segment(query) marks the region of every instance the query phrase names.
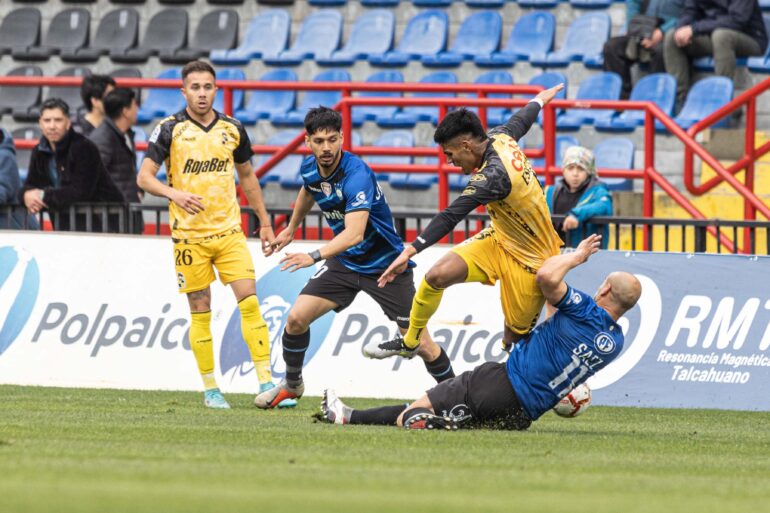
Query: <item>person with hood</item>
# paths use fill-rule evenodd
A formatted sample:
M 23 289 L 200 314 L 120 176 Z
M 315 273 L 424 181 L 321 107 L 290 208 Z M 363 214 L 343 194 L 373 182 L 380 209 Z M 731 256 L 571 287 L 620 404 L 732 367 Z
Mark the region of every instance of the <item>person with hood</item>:
M 23 208 L 19 206 L 18 193 L 22 186 L 17 163 L 16 152 L 12 136 L 6 129 L 0 129 L 0 229 L 38 229 L 39 226 L 34 216 L 25 214 Z
M 555 185 L 546 187 L 546 200 L 552 215 L 566 216 L 560 224 L 554 226 L 567 247 L 576 247 L 585 236 L 595 233 L 603 235 L 601 247 L 606 250 L 609 237 L 609 231 L 606 225 L 598 226 L 587 222 L 594 216 L 612 216 L 613 208 L 612 198 L 606 185 L 597 179 L 594 153 L 588 149 L 578 146 L 571 146 L 565 152 L 563 163 L 563 179 Z

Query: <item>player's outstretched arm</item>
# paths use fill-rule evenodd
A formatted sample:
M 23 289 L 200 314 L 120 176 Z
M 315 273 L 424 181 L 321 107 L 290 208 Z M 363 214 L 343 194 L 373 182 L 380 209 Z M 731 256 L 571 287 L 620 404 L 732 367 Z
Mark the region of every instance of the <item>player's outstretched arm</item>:
M 205 210 L 202 197 L 194 194 L 172 188 L 157 179 L 157 174 L 161 166 L 149 158 L 145 158 L 137 176 L 137 183 L 140 188 L 146 192 L 160 197 L 164 197 L 175 203 L 189 214 L 196 214 L 201 211 Z
M 541 108 L 549 103 L 563 88 L 563 83 L 548 89 L 542 91 L 532 100 L 526 105 L 520 109 L 510 117 L 506 124 L 498 128 L 510 135 L 514 140 L 519 141 L 529 130 L 536 120 Z
M 261 187 L 252 167 L 250 160 L 242 163 L 236 163 L 235 167 L 238 174 L 242 190 L 249 204 L 256 214 L 259 220 L 260 225 L 258 230 L 264 256 L 270 256 L 273 252 L 273 244 L 275 237 L 269 216 L 265 207 Z
M 278 252 L 294 240 L 294 234 L 299 227 L 314 204 L 314 200 L 311 194 L 303 187 L 300 190 L 294 204 L 294 209 L 287 227 L 277 235 L 273 243 L 273 252 Z
M 587 261 L 591 255 L 599 251 L 602 236 L 594 234 L 583 240 L 573 252 L 566 253 L 554 256 L 547 259 L 537 273 L 537 282 L 541 289 L 547 301 L 554 305 L 560 302 L 567 292 L 568 288 L 564 278 L 570 270 Z

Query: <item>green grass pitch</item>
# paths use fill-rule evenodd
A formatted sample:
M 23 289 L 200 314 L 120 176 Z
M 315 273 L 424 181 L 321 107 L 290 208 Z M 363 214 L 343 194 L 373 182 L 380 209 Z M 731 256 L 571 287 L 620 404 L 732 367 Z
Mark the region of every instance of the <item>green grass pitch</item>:
M 314 422 L 310 415 L 318 409 L 318 398 L 304 397 L 295 411 L 258 411 L 251 404 L 252 396 L 229 394 L 232 411 L 208 411 L 202 407 L 201 394 L 0 386 L 0 512 L 35 512 L 335 512 L 655 512 L 770 512 L 770 413 L 593 407 L 580 418 L 566 420 L 549 413 L 526 432 L 465 431 L 453 432 L 413 432 L 387 427 L 333 426 Z M 351 400 L 353 406 L 374 406 L 383 401 Z

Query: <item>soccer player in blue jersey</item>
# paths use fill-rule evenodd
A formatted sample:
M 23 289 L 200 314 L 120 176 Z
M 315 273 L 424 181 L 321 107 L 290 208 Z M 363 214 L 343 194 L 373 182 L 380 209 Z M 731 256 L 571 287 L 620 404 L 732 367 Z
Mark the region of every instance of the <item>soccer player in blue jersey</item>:
M 309 111 L 305 118 L 306 142 L 313 154 L 303 162 L 300 170 L 304 184 L 298 195 L 289 225 L 276 238 L 273 244 L 274 251 L 280 251 L 293 240 L 293 235 L 314 204 L 318 205 L 335 235 L 326 245 L 310 253 L 288 253 L 282 260 L 282 270 L 294 271 L 325 261 L 316 274 L 309 280 L 289 312 L 282 339 L 286 378 L 276 389 L 257 396 L 254 403 L 261 408 L 271 408 L 286 399 L 300 397 L 305 390 L 301 371 L 310 340 L 310 324 L 331 310 L 340 311 L 351 304 L 358 292 L 363 291 L 377 302 L 389 319 L 396 322 L 403 334 L 408 327 L 410 310 L 415 291 L 410 261 L 409 269 L 383 288 L 378 287 L 377 278 L 403 250 L 403 244 L 394 227 L 391 211 L 371 169 L 358 156 L 342 151 L 342 119 L 340 113 L 325 107 L 317 107 Z M 439 382 L 455 376 L 445 350 L 432 341 L 426 329 L 416 352 L 422 358 L 429 373 Z
M 332 390 L 327 390 L 322 403 L 322 416 L 327 422 L 339 424 L 369 424 L 398 425 L 413 429 L 435 428 L 446 429 L 476 425 L 509 429 L 526 429 L 576 386 L 582 383 L 616 358 L 622 351 L 625 338 L 617 321 L 624 313 L 635 305 L 641 294 L 641 285 L 637 278 L 626 272 L 609 273 L 594 297 L 569 286 L 563 279 L 568 271 L 584 262 L 599 249 L 601 235 L 592 235 L 581 242 L 576 251 L 548 258 L 537 272 L 537 281 L 547 301 L 559 311 L 538 326 L 525 338 L 514 346 L 506 363 L 487 362 L 450 380 L 440 383 L 408 407 L 403 404 L 365 410 L 356 410 L 344 405 Z

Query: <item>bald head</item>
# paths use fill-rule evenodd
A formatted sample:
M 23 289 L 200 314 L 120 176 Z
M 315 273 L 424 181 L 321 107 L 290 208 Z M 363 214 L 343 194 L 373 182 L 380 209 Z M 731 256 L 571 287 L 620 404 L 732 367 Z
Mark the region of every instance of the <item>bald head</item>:
M 641 294 L 641 284 L 635 276 L 627 272 L 613 272 L 608 275 L 606 282 L 609 286 L 611 299 L 615 306 L 617 313 L 621 316 L 636 304 Z

